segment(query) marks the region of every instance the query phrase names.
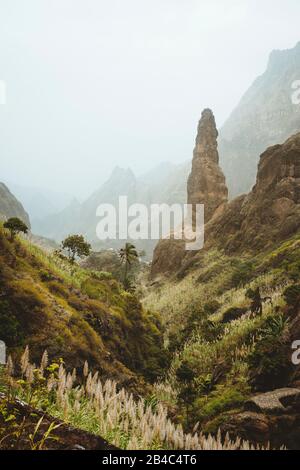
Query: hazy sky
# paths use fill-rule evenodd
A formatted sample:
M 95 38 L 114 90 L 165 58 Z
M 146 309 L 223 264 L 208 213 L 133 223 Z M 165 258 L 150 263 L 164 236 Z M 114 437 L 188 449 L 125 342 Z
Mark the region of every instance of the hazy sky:
M 300 39 L 299 25 L 300 11 L 300 0 L 0 0 L 0 79 L 5 80 L 7 89 L 7 104 L 0 106 L 0 180 L 9 180 L 22 185 L 42 186 L 83 196 L 89 194 L 107 178 L 114 166 L 131 167 L 138 175 L 162 161 L 182 162 L 192 157 L 197 122 L 203 108 L 208 106 L 213 109 L 220 127 L 253 80 L 265 70 L 270 50 L 292 48 Z

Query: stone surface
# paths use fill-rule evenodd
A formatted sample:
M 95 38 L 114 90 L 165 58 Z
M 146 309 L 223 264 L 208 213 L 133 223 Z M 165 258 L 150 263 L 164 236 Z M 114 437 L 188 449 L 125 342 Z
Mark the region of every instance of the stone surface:
M 170 273 L 175 273 L 179 271 L 182 266 L 182 262 L 184 258 L 186 253 L 185 248 L 185 243 L 183 240 L 165 239 L 160 241 L 159 241 L 154 251 L 152 264 L 151 267 L 151 277 L 154 278 L 159 274 L 162 275 L 162 274 L 166 275 Z
M 267 148 L 272 145 L 284 142 L 288 137 L 300 131 L 300 104 L 293 104 L 292 97 L 293 91 L 292 86 L 294 81 L 299 80 L 300 60 L 300 41 L 294 48 L 285 50 L 277 50 L 272 52 L 265 72 L 254 81 L 219 132 L 219 150 L 221 166 L 225 174 L 231 197 L 244 193 L 248 193 L 255 182 L 257 165 L 259 160 L 259 155 Z
M 268 414 L 279 413 L 285 412 L 287 407 L 300 403 L 300 389 L 288 388 L 282 388 L 284 389 L 279 389 L 255 396 L 248 400 L 245 405 L 245 409 L 252 411 L 260 412 Z
M 266 248 L 295 234 L 300 227 L 300 133 L 289 138 L 284 144 L 270 147 L 261 155 L 258 169 L 256 185 L 247 196 L 241 196 L 232 201 L 224 207 L 221 213 L 217 214 L 206 226 L 206 247 L 217 246 L 224 248 L 226 252 L 231 253 L 239 251 L 258 251 Z
M 246 411 L 247 412 L 238 413 L 231 416 L 225 423 L 221 425 L 220 429 L 223 434 L 229 433 L 230 436 L 234 437 L 238 436 L 244 439 L 245 438 L 251 442 L 257 442 L 266 444 L 270 439 L 270 423 L 268 417 L 256 412 Z
M 10 191 L 5 184 L 0 182 L 0 220 L 5 220 L 11 217 L 19 217 L 30 229 L 30 222 L 29 217 L 22 205 Z
M 90 450 L 113 451 L 118 449 L 99 436 L 90 433 L 73 427 L 60 420 L 53 417 L 41 410 L 34 408 L 16 398 L 7 405 L 9 410 L 16 416 L 17 424 L 21 426 L 23 418 L 26 419 L 26 429 L 29 431 L 20 437 L 19 450 L 30 450 L 29 443 L 25 440 L 25 436 L 29 433 L 34 433 L 39 419 L 43 418 L 41 423 L 36 432 L 35 441 L 40 442 L 52 423 L 58 427 L 53 430 L 51 434 L 52 439 L 46 439 L 45 443 L 44 450 Z M 7 402 L 4 394 L 0 393 L 0 405 Z M 8 439 L 6 441 L 7 449 L 4 445 L 4 449 L 9 450 L 11 445 Z M 0 425 L 2 420 L 0 415 Z
M 218 134 L 214 116 L 211 110 L 205 109 L 199 122 L 195 148 L 193 155 L 192 169 L 187 182 L 187 202 L 193 205 L 194 210 L 197 204 L 204 204 L 205 223 L 209 221 L 215 213 L 221 213 L 228 200 L 228 192 L 225 181 L 225 178 L 219 165 L 219 160 L 217 140 Z M 194 252 L 189 252 L 185 250 L 185 241 L 172 239 L 171 233 L 171 239 L 161 240 L 156 246 L 154 251 L 151 272 L 152 279 L 160 274 L 167 274 L 174 273 L 180 270 L 184 265 L 185 258 L 189 259 L 193 256 Z
M 221 432 L 224 434 L 228 433 L 233 439 L 237 436 L 255 443 L 260 443 L 266 445 L 270 443 L 272 448 L 279 448 L 284 445 L 288 449 L 299 449 L 300 443 L 300 388 L 281 388 L 262 394 L 254 396 L 244 404 L 244 411 L 234 413 L 227 415 L 221 427 Z
M 261 155 L 258 167 L 257 181 L 250 194 L 240 196 L 228 203 L 220 203 L 210 220 L 205 224 L 205 249 L 216 248 L 224 249 L 227 254 L 233 254 L 241 252 L 257 252 L 267 249 L 273 245 L 294 235 L 300 228 L 300 132 L 288 139 L 284 144 L 270 147 Z M 184 266 L 186 260 L 191 256 L 186 252 L 182 252 L 182 248 L 178 242 L 173 246 L 159 243 L 154 252 L 152 275 L 166 272 L 173 266 L 173 273 Z M 196 201 L 196 191 L 191 191 L 191 187 L 195 187 L 196 176 L 190 179 L 190 201 Z M 223 183 L 221 179 L 221 193 L 215 188 L 215 194 L 218 201 L 222 200 L 220 194 L 224 196 Z M 198 191 L 197 196 L 199 202 L 202 197 Z M 216 154 L 212 151 L 213 158 L 216 163 Z M 208 191 L 208 201 L 212 195 Z
M 205 223 L 211 218 L 219 206 L 227 202 L 228 198 L 228 192 L 223 173 L 219 165 L 219 159 L 217 139 L 218 135 L 214 116 L 211 110 L 205 109 L 199 122 L 195 148 L 193 154 L 192 169 L 187 182 L 188 204 L 204 204 L 205 216 Z

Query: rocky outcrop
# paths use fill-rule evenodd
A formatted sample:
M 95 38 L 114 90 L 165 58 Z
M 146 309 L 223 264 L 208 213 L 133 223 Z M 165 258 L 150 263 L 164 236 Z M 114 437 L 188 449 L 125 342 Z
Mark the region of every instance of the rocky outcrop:
M 275 242 L 281 241 L 296 233 L 300 226 L 300 132 L 287 140 L 284 144 L 271 147 L 261 155 L 258 169 L 256 185 L 247 196 L 241 196 L 231 202 L 206 225 L 206 247 L 218 245 L 226 250 L 229 254 L 240 250 L 245 251 L 258 250 L 269 247 Z
M 4 183 L 0 183 L 0 220 L 5 220 L 11 217 L 19 217 L 30 229 L 30 222 L 29 217 L 22 205 L 10 191 Z
M 159 241 L 154 250 L 153 259 L 151 267 L 151 276 L 153 279 L 160 275 L 166 275 L 178 272 L 181 268 L 183 260 L 186 254 L 185 248 L 185 244 L 184 240 L 176 240 L 171 238 L 169 239 L 164 239 Z
M 219 206 L 227 202 L 228 198 L 228 192 L 223 173 L 219 165 L 219 159 L 217 139 L 218 135 L 214 115 L 210 109 L 205 109 L 199 122 L 195 148 L 193 155 L 192 169 L 187 183 L 188 203 L 193 205 L 198 204 L 204 204 L 205 216 L 205 222 L 209 221 Z
M 245 403 L 245 407 L 248 411 L 252 411 L 265 413 L 272 414 L 281 413 L 286 411 L 288 406 L 291 406 L 297 403 L 300 405 L 300 389 L 288 388 L 283 388 L 261 394 L 253 397 Z
M 24 419 L 26 423 L 25 427 L 27 432 L 23 432 L 19 439 L 17 447 L 18 450 L 32 450 L 32 446 L 27 436 L 33 433 L 37 443 L 41 442 L 44 438 L 51 424 L 54 428 L 51 434 L 51 438 L 45 439 L 45 444 L 42 450 L 94 450 L 109 451 L 118 450 L 117 448 L 99 436 L 73 427 L 58 419 L 51 416 L 45 412 L 31 406 L 18 399 L 8 401 L 4 394 L 0 392 L 0 405 L 14 416 L 15 426 L 21 426 Z M 4 439 L 5 443 L 1 446 L 1 450 L 15 450 L 15 447 L 17 439 L 12 431 L 11 439 Z M 1 414 L 0 419 L 1 428 L 8 426 Z M 38 424 L 42 418 L 42 421 Z
M 228 415 L 221 426 L 221 430 L 224 434 L 228 433 L 232 438 L 239 436 L 252 442 L 263 444 L 271 443 L 271 447 L 278 448 L 283 445 L 290 449 L 299 449 L 300 443 L 300 389 L 285 388 L 276 390 L 255 396 L 246 402 L 244 411 Z
M 300 228 L 300 132 L 291 137 L 283 144 L 270 147 L 261 155 L 258 167 L 256 184 L 248 195 L 242 195 L 227 203 L 221 202 L 205 226 L 205 249 L 216 247 L 223 248 L 228 255 L 240 252 L 257 252 L 270 247 L 275 243 L 282 241 L 294 235 Z M 155 250 L 152 271 L 152 275 L 167 273 L 173 265 L 173 273 L 184 268 L 185 264 L 196 254 L 185 252 L 182 244 L 174 239 L 171 243 L 159 243 Z M 225 193 L 223 178 L 220 182 L 221 188 L 220 192 L 215 188 L 216 199 L 221 201 Z M 189 180 L 194 182 L 194 176 Z M 195 187 L 193 182 L 190 187 Z M 207 198 L 211 197 L 210 191 Z M 190 194 L 196 194 L 196 190 Z
M 193 155 L 192 169 L 187 182 L 187 202 L 193 206 L 193 213 L 197 204 L 204 204 L 204 210 L 205 224 L 213 217 L 216 212 L 222 211 L 223 206 L 226 205 L 228 198 L 228 192 L 225 181 L 225 178 L 219 165 L 219 159 L 217 139 L 218 135 L 214 115 L 210 109 L 205 109 L 199 122 L 195 148 Z M 193 252 L 187 253 L 184 240 L 175 240 L 171 235 L 170 239 L 160 241 L 157 245 L 154 251 L 151 273 L 152 277 L 162 274 L 173 273 L 180 270 L 186 256 L 190 258 L 194 254 Z

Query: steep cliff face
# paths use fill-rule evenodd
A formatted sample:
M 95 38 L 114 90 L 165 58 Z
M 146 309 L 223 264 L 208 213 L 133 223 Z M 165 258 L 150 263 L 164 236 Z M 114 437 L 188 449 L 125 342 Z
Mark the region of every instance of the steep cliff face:
M 217 211 L 221 211 L 223 206 L 228 202 L 228 192 L 223 173 L 219 165 L 219 159 L 217 139 L 218 135 L 214 115 L 210 109 L 205 109 L 199 122 L 195 148 L 193 155 L 192 167 L 187 184 L 187 202 L 195 207 L 196 204 L 204 204 L 205 224 L 209 221 Z M 153 278 L 160 274 L 166 274 L 171 273 L 180 269 L 183 261 L 187 254 L 184 240 L 176 240 L 172 238 L 160 241 L 157 245 L 154 251 L 151 273 Z
M 220 162 L 225 174 L 231 197 L 249 192 L 255 181 L 257 164 L 259 155 L 268 147 L 284 141 L 290 136 L 300 131 L 300 105 L 293 100 L 293 95 L 297 91 L 291 86 L 300 79 L 300 41 L 293 49 L 280 51 L 276 50 L 271 53 L 268 65 L 264 74 L 258 77 L 242 98 L 240 102 L 220 131 L 219 144 Z
M 291 137 L 283 144 L 270 147 L 261 155 L 258 167 L 256 184 L 248 195 L 243 195 L 238 197 L 226 204 L 221 204 L 207 223 L 205 227 L 205 250 L 217 247 L 224 250 L 229 255 L 237 253 L 256 252 L 269 248 L 275 243 L 285 240 L 297 232 L 300 228 L 300 132 Z M 174 240 L 159 242 L 155 250 L 152 271 L 154 277 L 159 274 L 176 273 L 188 263 L 193 261 L 194 253 L 185 252 L 183 242 Z M 218 194 L 217 187 L 214 192 Z
M 188 204 L 204 204 L 205 208 L 205 221 L 210 220 L 217 208 L 228 200 L 228 192 L 225 181 L 225 178 L 219 164 L 218 144 L 217 143 L 218 133 L 214 116 L 211 110 L 205 109 L 199 122 L 195 148 L 193 155 L 192 169 L 187 184 L 188 200 Z
M 284 144 L 270 147 L 261 155 L 258 170 L 256 184 L 251 192 L 246 196 L 242 196 L 229 203 L 220 214 L 212 219 L 206 228 L 206 242 L 207 246 L 221 245 L 228 252 L 234 252 L 240 250 L 256 250 L 265 248 L 294 234 L 300 227 L 300 133 L 289 138 Z
M 0 220 L 5 220 L 11 217 L 19 217 L 30 229 L 30 222 L 29 217 L 22 205 L 15 197 L 10 191 L 5 184 L 0 182 Z

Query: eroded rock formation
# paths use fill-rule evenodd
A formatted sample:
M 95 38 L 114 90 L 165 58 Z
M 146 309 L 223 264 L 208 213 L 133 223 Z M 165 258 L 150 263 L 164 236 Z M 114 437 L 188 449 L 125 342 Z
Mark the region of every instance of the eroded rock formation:
M 188 204 L 204 204 L 205 208 L 205 222 L 209 221 L 219 206 L 227 202 L 228 198 L 228 192 L 225 181 L 225 178 L 219 164 L 218 143 L 217 145 L 218 132 L 216 126 L 214 115 L 210 109 L 205 109 L 199 122 L 195 148 L 193 155 L 192 169 L 187 184 Z
M 219 132 L 219 151 L 221 165 L 225 175 L 231 198 L 250 191 L 255 182 L 258 161 L 261 153 L 269 147 L 285 140 L 300 130 L 300 107 L 297 103 L 297 90 L 293 89 L 293 85 L 299 79 L 300 63 L 300 41 L 294 48 L 285 50 L 276 50 L 271 53 L 266 71 L 254 81 Z M 296 102 L 292 99 L 295 94 Z
M 243 195 L 226 204 L 226 188 L 221 170 L 218 170 L 218 155 L 213 141 L 216 135 L 212 131 L 212 116 L 205 110 L 203 119 L 209 123 L 210 133 L 204 133 L 201 121 L 199 125 L 200 132 L 198 136 L 199 140 L 195 150 L 192 172 L 188 182 L 189 190 L 189 202 L 203 202 L 207 205 L 205 232 L 205 249 L 216 247 L 222 248 L 229 254 L 240 252 L 258 252 L 290 237 L 300 229 L 300 133 L 296 134 L 280 145 L 276 145 L 269 148 L 261 155 L 258 167 L 256 184 L 248 195 Z M 177 271 L 184 268 L 185 264 L 190 262 L 191 254 L 184 251 L 178 241 L 173 241 L 173 245 L 159 243 L 155 251 L 152 271 L 152 275 L 169 272 L 173 260 Z M 210 171 L 212 166 L 216 167 L 215 172 Z M 210 149 L 209 157 L 204 151 Z M 176 246 L 181 247 L 176 252 Z
M 212 219 L 206 228 L 206 236 L 207 246 L 222 246 L 228 252 L 259 250 L 270 246 L 274 243 L 285 239 L 297 232 L 300 227 L 300 133 L 289 138 L 284 144 L 270 147 L 261 155 L 258 170 L 256 184 L 248 195 L 241 196 L 228 204 L 220 214 Z
M 223 172 L 219 166 L 218 143 L 217 145 L 218 132 L 216 126 L 214 115 L 210 109 L 205 109 L 199 122 L 195 148 L 193 155 L 192 169 L 187 182 L 187 202 L 195 208 L 197 204 L 204 204 L 205 224 L 209 221 L 217 211 L 222 210 L 228 199 L 228 193 Z M 171 235 L 171 239 L 165 240 L 161 240 L 157 245 L 154 251 L 151 275 L 155 277 L 159 274 L 168 274 L 180 270 L 183 261 L 186 256 L 185 244 L 185 240 L 174 240 Z M 192 256 L 194 252 L 190 252 L 189 256 Z

